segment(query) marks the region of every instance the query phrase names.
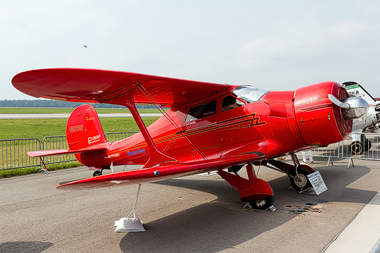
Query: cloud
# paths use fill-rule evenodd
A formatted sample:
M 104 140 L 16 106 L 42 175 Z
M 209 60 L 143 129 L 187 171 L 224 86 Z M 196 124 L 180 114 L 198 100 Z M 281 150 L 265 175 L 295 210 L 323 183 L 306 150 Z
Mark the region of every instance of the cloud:
M 380 4 L 375 1 L 308 1 L 266 2 L 255 0 L 234 2 L 223 0 L 217 2 L 207 0 L 182 3 L 174 0 L 154 1 L 148 0 L 132 1 L 73 1 L 55 2 L 44 0 L 38 0 L 33 3 L 21 0 L 12 1 L 7 0 L 0 2 L 0 15 L 4 21 L 0 25 L 2 35 L 0 53 L 6 61 L 6 66 L 0 70 L 0 80 L 8 89 L 0 95 L 0 99 L 15 98 L 21 94 L 16 91 L 9 93 L 10 80 L 16 73 L 30 69 L 53 67 L 66 67 L 95 68 L 127 71 L 212 82 L 224 82 L 242 84 L 256 83 L 260 87 L 266 86 L 272 89 L 283 89 L 278 83 L 286 83 L 289 90 L 303 85 L 328 80 L 353 79 L 365 85 L 375 85 L 380 79 L 376 74 L 380 59 L 380 19 L 378 12 Z
M 258 38 L 248 43 L 241 48 L 239 56 L 243 63 L 257 67 L 263 66 L 263 64 L 272 64 L 274 59 L 297 59 L 302 58 L 311 60 L 321 58 L 321 56 L 337 55 L 341 50 L 354 45 L 359 46 L 364 43 L 362 38 L 373 38 L 372 30 L 378 30 L 378 27 L 371 28 L 368 24 L 362 23 L 355 21 L 349 21 L 330 25 L 331 26 L 322 26 L 317 23 L 294 23 L 285 25 L 281 28 L 281 32 L 277 33 L 272 36 Z M 346 51 L 344 52 L 349 54 L 352 52 Z

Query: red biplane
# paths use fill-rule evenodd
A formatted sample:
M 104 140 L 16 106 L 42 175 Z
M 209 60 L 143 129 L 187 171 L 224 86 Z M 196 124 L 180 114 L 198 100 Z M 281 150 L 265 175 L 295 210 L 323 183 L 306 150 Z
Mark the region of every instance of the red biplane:
M 255 208 L 265 209 L 272 205 L 274 200 L 272 189 L 267 182 L 256 177 L 252 165 L 264 165 L 281 170 L 288 175 L 293 188 L 302 189 L 310 184 L 306 175 L 315 172 L 310 166 L 299 164 L 295 152 L 313 147 L 321 147 L 343 140 L 352 130 L 352 119 L 360 117 L 368 110 L 368 104 L 360 98 L 350 98 L 344 87 L 335 82 L 324 82 L 300 88 L 295 91 L 268 91 L 249 86 L 242 86 L 201 82 L 124 72 L 87 69 L 42 69 L 20 73 L 13 78 L 12 83 L 18 90 L 35 97 L 87 103 L 106 103 L 126 106 L 131 112 L 141 132 L 125 139 L 110 144 L 106 139 L 96 112 L 91 105 L 82 105 L 75 109 L 68 120 L 66 131 L 69 150 L 53 150 L 29 152 L 31 157 L 38 157 L 73 153 L 82 165 L 99 169 L 97 176 L 60 185 L 59 189 L 79 189 L 133 183 L 150 182 L 210 171 L 215 171 L 239 191 L 241 201 L 248 202 Z M 171 109 L 150 126 L 146 128 L 134 104 L 149 104 Z M 114 165 L 144 165 L 141 169 L 101 175 L 102 169 L 108 169 Z M 291 155 L 293 164 L 289 164 L 274 159 L 284 155 Z M 238 176 L 238 171 L 246 165 L 248 179 Z

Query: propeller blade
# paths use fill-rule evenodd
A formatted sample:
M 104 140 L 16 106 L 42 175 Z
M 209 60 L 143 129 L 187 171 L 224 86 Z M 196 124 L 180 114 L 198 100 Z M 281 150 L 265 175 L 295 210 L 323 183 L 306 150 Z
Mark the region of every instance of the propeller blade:
M 350 97 L 346 99 L 343 101 L 338 100 L 336 97 L 331 94 L 328 94 L 328 97 L 332 103 L 333 103 L 339 107 L 341 107 L 344 117 L 348 119 L 356 119 L 361 117 L 365 115 L 367 112 L 369 108 L 369 104 L 363 99 L 359 97 Z
M 331 99 L 329 100 L 339 107 L 346 109 L 349 109 L 350 107 L 350 105 L 346 103 L 343 103 L 337 99 L 334 95 L 330 94 L 328 94 L 328 98 Z

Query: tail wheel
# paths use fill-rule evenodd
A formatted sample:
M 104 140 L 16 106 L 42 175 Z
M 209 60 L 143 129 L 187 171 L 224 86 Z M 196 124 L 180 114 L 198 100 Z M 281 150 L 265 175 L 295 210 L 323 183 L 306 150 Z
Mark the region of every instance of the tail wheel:
M 311 184 L 309 180 L 308 179 L 307 175 L 308 175 L 311 173 L 307 170 L 302 168 L 298 168 L 298 175 L 296 175 L 295 171 L 293 172 L 289 175 L 290 183 L 293 189 L 297 191 L 311 187 Z
M 274 201 L 274 195 L 267 197 L 263 199 L 253 200 L 254 201 L 249 201 L 249 203 L 252 207 L 253 208 L 258 209 L 265 210 L 271 206 L 273 205 Z
M 94 177 L 102 175 L 102 172 L 97 170 L 97 172 L 96 170 L 93 174 Z
M 362 154 L 364 150 L 363 143 L 358 141 L 356 141 L 351 143 L 351 151 L 353 155 L 358 155 Z

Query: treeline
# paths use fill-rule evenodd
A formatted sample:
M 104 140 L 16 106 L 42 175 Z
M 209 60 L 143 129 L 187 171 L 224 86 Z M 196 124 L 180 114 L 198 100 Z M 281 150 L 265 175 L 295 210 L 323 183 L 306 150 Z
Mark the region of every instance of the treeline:
M 44 107 L 65 108 L 75 108 L 86 103 L 71 102 L 52 100 L 38 99 L 40 100 L 0 100 L 0 107 Z M 123 106 L 109 104 L 93 103 L 91 103 L 91 104 L 92 106 L 96 108 L 126 108 Z M 138 105 L 135 107 L 140 108 L 153 108 L 153 106 L 149 105 Z

